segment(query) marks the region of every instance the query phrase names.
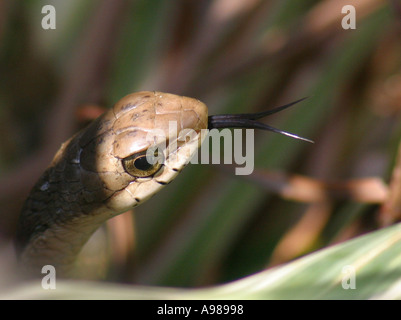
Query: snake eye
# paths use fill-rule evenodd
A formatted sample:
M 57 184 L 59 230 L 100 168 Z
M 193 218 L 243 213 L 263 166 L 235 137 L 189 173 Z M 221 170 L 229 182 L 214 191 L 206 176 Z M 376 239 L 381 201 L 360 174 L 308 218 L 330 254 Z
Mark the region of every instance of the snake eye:
M 152 150 L 153 149 L 148 149 L 141 152 L 132 155 L 128 157 L 123 159 L 123 165 L 126 172 L 133 176 L 138 177 L 148 177 L 153 175 L 160 170 L 163 164 L 164 159 L 163 158 L 163 153 L 158 151 L 158 149 Z

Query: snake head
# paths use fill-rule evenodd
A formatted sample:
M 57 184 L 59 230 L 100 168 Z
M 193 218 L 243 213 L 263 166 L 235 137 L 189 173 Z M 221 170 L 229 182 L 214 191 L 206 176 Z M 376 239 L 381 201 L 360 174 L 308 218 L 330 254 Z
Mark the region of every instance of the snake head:
M 79 161 L 82 170 L 81 177 L 85 190 L 85 198 L 89 201 L 100 203 L 105 207 L 106 211 L 116 214 L 131 208 L 146 200 L 171 181 L 194 156 L 207 133 L 207 129 L 218 128 L 253 128 L 273 131 L 285 135 L 311 142 L 307 139 L 298 136 L 266 125 L 255 120 L 280 111 L 291 106 L 304 99 L 267 111 L 253 114 L 235 114 L 208 116 L 207 106 L 199 100 L 165 93 L 145 91 L 131 94 L 123 98 L 111 109 L 93 123 L 79 137 Z
M 116 214 L 133 207 L 150 197 L 174 178 L 190 160 L 197 150 L 205 136 L 201 129 L 207 129 L 208 113 L 206 105 L 198 100 L 166 93 L 145 91 L 131 94 L 123 98 L 118 102 L 109 111 L 99 118 L 79 137 L 80 153 L 80 163 L 84 173 L 82 176 L 86 182 L 86 189 L 91 189 L 96 200 L 101 199 L 102 204 Z

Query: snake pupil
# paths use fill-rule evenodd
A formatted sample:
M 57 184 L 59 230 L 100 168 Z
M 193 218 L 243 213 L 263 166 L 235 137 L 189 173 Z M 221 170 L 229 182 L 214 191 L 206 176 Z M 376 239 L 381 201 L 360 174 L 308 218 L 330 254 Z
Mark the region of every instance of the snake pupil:
M 134 164 L 135 167 L 140 170 L 146 171 L 152 168 L 153 165 L 148 162 L 146 158 L 146 155 L 139 157 L 135 159 Z

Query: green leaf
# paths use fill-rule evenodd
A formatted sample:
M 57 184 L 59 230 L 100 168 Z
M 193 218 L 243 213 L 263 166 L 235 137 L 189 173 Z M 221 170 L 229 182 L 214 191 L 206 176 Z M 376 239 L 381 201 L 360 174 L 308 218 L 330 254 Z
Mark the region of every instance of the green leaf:
M 0 295 L 1 299 L 154 299 L 325 299 L 401 299 L 401 224 L 392 226 L 316 252 L 287 264 L 264 271 L 230 283 L 209 288 L 191 289 L 135 286 L 90 282 L 68 281 L 58 281 L 56 290 L 43 290 L 40 281 L 24 284 Z M 344 289 L 343 284 L 351 284 L 351 274 L 343 267 L 354 268 L 355 276 L 354 288 Z

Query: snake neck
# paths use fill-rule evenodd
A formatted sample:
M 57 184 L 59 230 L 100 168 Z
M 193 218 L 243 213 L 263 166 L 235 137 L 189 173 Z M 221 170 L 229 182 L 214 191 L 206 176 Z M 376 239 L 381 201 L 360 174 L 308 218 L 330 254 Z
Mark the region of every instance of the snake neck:
M 22 209 L 17 230 L 16 243 L 17 254 L 24 273 L 40 276 L 42 267 L 46 265 L 51 265 L 55 267 L 59 276 L 70 276 L 74 275 L 75 264 L 76 258 L 83 246 L 100 225 L 112 215 L 99 205 L 107 195 L 103 189 L 89 186 L 84 182 L 92 180 L 86 178 L 93 173 L 83 171 L 78 160 L 81 151 L 79 145 L 79 134 L 63 144 L 50 165 L 33 188 Z

